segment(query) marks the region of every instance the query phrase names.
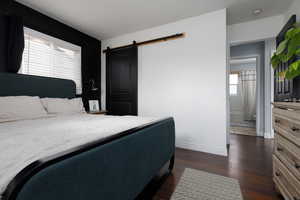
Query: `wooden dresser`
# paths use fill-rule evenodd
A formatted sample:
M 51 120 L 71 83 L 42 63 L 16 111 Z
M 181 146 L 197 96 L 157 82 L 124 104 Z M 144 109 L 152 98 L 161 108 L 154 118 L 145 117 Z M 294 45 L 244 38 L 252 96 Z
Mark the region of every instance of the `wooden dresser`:
M 283 196 L 287 200 L 300 200 L 300 103 L 295 103 L 275 102 L 273 110 L 273 124 L 275 132 L 275 141 L 273 159 L 273 179 L 275 183 L 277 189 Z

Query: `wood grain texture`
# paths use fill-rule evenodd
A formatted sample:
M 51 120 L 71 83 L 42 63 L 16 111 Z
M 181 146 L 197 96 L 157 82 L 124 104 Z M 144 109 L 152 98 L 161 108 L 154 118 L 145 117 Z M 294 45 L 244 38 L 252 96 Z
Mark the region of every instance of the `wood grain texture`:
M 113 48 L 106 47 L 108 48 L 104 50 L 103 49 L 103 53 L 106 53 L 110 51 L 120 50 L 121 49 L 130 47 L 135 46 L 139 46 L 151 44 L 155 43 L 164 42 L 171 40 L 173 40 L 185 37 L 185 33 L 178 33 L 176 34 L 167 36 L 158 38 L 145 41 L 141 42 L 132 41 L 134 42 L 131 44 L 121 46 Z
M 287 200 L 291 199 L 292 200 L 296 200 L 300 199 L 300 195 L 299 188 L 300 184 L 298 180 L 286 167 L 276 156 L 273 156 L 273 167 L 274 165 L 273 176 L 276 184 L 283 195 Z
M 290 171 L 290 172 L 294 174 L 295 177 L 300 177 L 300 148 L 294 144 L 289 141 L 290 140 L 283 138 L 285 137 L 280 136 L 280 134 L 276 134 L 275 140 L 275 144 L 274 153 L 279 160 L 281 160 Z
M 107 111 L 105 110 L 101 110 L 99 111 L 91 111 L 87 113 L 90 114 L 99 115 L 103 115 L 107 114 Z
M 272 177 L 272 162 L 273 140 L 268 140 L 258 137 L 243 136 L 237 135 L 231 135 L 231 145 L 228 151 L 229 156 L 225 157 L 211 154 L 181 149 L 176 150 L 175 166 L 172 175 L 169 176 L 157 192 L 153 200 L 168 200 L 171 196 L 185 168 L 192 168 L 233 178 L 239 180 L 244 200 L 280 200 L 283 198 L 276 192 Z
M 279 134 L 286 138 L 291 142 L 299 146 L 300 144 L 300 132 L 299 134 L 300 124 L 298 123 L 294 123 L 290 120 L 286 118 L 280 116 L 280 117 L 274 114 L 274 118 L 275 118 L 274 122 L 274 126 L 273 126 L 276 133 L 281 133 Z
M 293 109 L 300 110 L 300 103 L 290 102 L 273 102 L 275 103 L 271 103 L 276 107 L 280 108 Z
M 251 127 L 243 127 L 235 126 L 231 126 L 230 129 L 230 133 L 233 134 L 243 135 L 252 136 L 257 136 L 256 131 L 256 129 Z
M 273 113 L 274 119 L 273 123 L 275 132 L 275 146 L 273 160 L 273 173 L 274 181 L 277 187 L 283 196 L 287 199 L 291 199 L 296 200 L 300 199 L 300 137 L 300 108 L 299 103 L 281 103 L 277 102 L 279 103 L 274 103 Z

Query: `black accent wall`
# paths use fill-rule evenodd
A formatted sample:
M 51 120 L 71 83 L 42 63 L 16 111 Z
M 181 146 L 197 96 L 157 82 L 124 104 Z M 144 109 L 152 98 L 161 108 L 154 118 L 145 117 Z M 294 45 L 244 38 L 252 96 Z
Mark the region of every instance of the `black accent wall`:
M 0 17 L 0 72 L 6 71 L 5 70 L 7 63 L 7 40 L 2 38 L 6 38 L 6 29 L 2 27 L 7 27 L 7 21 L 4 17 Z
M 0 15 L 12 15 L 21 16 L 24 22 L 24 26 L 29 28 L 49 35 L 74 44 L 82 47 L 82 70 L 83 92 L 83 97 L 85 101 L 85 105 L 87 106 L 87 99 L 100 99 L 101 94 L 100 90 L 101 86 L 101 41 L 98 40 L 79 31 L 56 20 L 45 15 L 26 6 L 14 1 L 10 0 L 1 0 L 0 9 Z M 1 40 L 0 45 L 0 72 L 2 64 L 7 61 L 6 54 L 3 54 L 3 45 L 5 45 L 5 41 Z M 89 79 L 95 79 L 95 86 L 100 89 L 95 92 L 90 92 Z M 3 25 L 4 21 L 0 19 L 0 27 Z M 4 31 L 0 29 L 0 39 Z

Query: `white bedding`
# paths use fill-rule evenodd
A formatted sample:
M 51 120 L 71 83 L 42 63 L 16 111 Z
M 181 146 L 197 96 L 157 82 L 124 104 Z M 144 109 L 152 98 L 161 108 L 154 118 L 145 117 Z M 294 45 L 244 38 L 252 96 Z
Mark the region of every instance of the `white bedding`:
M 68 115 L 38 119 L 34 120 L 28 120 L 13 122 L 0 123 L 0 199 L 2 194 L 9 183 L 17 173 L 21 171 L 25 167 L 35 161 L 40 159 L 98 139 L 104 138 L 132 128 L 159 120 L 158 118 L 146 118 L 130 116 L 117 117 L 117 116 L 96 115 L 88 114 L 78 114 L 74 115 Z

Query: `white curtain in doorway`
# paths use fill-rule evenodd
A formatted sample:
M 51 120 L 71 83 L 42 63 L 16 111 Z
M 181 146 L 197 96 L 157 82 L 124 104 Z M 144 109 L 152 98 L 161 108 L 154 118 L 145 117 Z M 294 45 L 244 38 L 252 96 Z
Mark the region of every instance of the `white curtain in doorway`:
M 240 81 L 242 99 L 244 115 L 244 120 L 249 121 L 256 120 L 256 71 L 254 70 L 249 70 L 245 71 L 242 71 L 239 73 L 239 77 Z

